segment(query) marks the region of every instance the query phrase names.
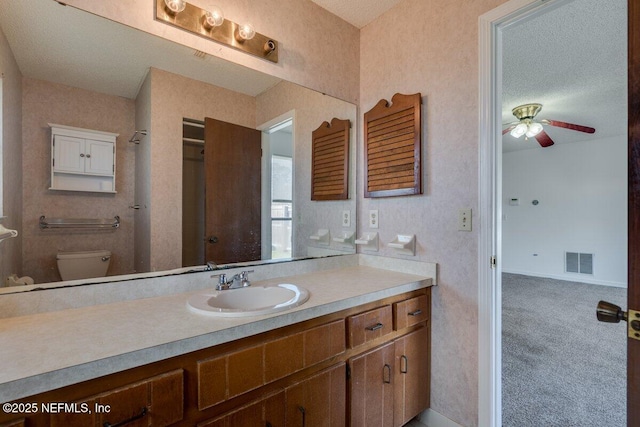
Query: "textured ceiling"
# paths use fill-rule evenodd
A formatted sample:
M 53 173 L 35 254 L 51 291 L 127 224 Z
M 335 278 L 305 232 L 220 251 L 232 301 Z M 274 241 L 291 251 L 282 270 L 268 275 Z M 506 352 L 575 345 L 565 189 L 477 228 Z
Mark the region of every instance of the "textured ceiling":
M 627 0 L 574 0 L 559 8 L 548 8 L 548 12 L 510 27 L 503 32 L 503 124 L 516 120 L 510 111 L 516 106 L 527 103 L 541 103 L 543 107 L 537 118 L 563 121 L 596 128 L 596 132 L 592 135 L 556 127 L 545 127 L 545 131 L 558 144 L 599 139 L 614 136 L 626 135 L 627 129 Z M 508 134 L 503 137 L 504 151 L 539 147 L 534 138 L 525 142 L 524 137 L 517 139 Z
M 312 1 L 333 14 L 338 16 L 346 21 L 359 28 L 363 27 L 401 1 L 402 0 L 312 0 Z

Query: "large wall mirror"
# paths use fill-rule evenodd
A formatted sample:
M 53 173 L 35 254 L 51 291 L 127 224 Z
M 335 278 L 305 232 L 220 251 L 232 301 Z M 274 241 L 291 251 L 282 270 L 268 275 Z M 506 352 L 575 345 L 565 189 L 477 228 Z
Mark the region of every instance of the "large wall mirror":
M 19 229 L 20 236 L 0 243 L 2 286 L 9 275 L 30 276 L 38 285 L 61 281 L 56 254 L 63 252 L 107 250 L 111 255 L 107 277 L 174 270 L 192 266 L 202 267 L 207 260 L 220 264 L 248 259 L 207 259 L 207 245 L 228 246 L 207 224 L 214 207 L 227 209 L 229 216 L 223 223 L 213 221 L 221 235 L 259 210 L 259 260 L 331 255 L 356 252 L 353 246 L 338 239 L 320 242 L 311 238 L 326 229 L 336 237 L 356 230 L 355 163 L 356 106 L 274 77 L 233 64 L 192 49 L 51 0 L 2 1 L 0 48 L 2 83 L 4 226 Z M 116 133 L 116 193 L 50 190 L 51 170 L 51 131 L 49 123 Z M 311 201 L 311 131 L 334 118 L 351 120 L 351 157 L 348 201 Z M 241 162 L 225 169 L 223 175 L 229 183 L 244 181 L 257 174 L 259 188 L 250 194 L 240 190 L 223 195 L 205 189 L 203 179 L 207 148 L 205 134 L 211 120 L 257 131 L 262 154 L 259 163 Z M 118 229 L 42 229 L 38 223 L 41 216 L 48 218 L 121 218 Z M 252 199 L 251 210 L 231 202 Z M 0 286 L 0 293 L 19 291 L 21 287 Z M 146 130 L 146 135 L 138 133 L 139 144 L 129 142 L 135 131 Z M 350 214 L 351 223 L 344 225 L 345 211 Z

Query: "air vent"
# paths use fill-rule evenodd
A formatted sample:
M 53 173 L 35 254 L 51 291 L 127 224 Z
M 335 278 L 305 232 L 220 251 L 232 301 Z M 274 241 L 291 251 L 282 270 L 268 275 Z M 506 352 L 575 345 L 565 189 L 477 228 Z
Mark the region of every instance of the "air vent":
M 593 275 L 593 254 L 587 253 L 565 252 L 565 272 L 570 273 L 586 274 Z
M 198 57 L 196 58 L 204 59 L 206 57 L 206 53 L 202 51 L 198 50 L 195 50 L 194 52 L 194 56 Z

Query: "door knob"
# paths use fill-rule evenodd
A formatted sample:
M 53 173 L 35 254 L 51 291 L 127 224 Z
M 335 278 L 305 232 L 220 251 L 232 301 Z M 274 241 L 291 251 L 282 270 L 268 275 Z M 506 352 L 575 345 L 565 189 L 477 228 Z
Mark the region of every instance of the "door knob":
M 618 323 L 622 320 L 628 321 L 627 332 L 628 337 L 636 340 L 640 340 L 640 311 L 633 310 L 629 309 L 628 312 L 623 311 L 619 306 L 605 301 L 599 301 L 596 312 L 598 320 L 603 322 Z
M 628 317 L 627 312 L 622 311 L 621 307 L 606 301 L 599 301 L 596 312 L 598 320 L 602 322 L 618 323 L 622 320 L 627 321 Z

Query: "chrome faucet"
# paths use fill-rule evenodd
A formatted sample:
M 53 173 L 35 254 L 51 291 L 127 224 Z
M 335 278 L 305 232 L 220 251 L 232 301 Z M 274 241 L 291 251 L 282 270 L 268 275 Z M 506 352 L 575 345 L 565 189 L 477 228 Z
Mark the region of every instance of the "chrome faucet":
M 243 271 L 239 274 L 235 274 L 227 281 L 227 274 L 214 275 L 210 277 L 218 277 L 218 283 L 216 287 L 218 291 L 238 288 L 250 286 L 250 281 L 247 275 L 255 270 L 250 270 L 248 271 Z
M 217 264 L 213 261 L 207 261 L 205 271 L 211 271 L 218 268 Z

